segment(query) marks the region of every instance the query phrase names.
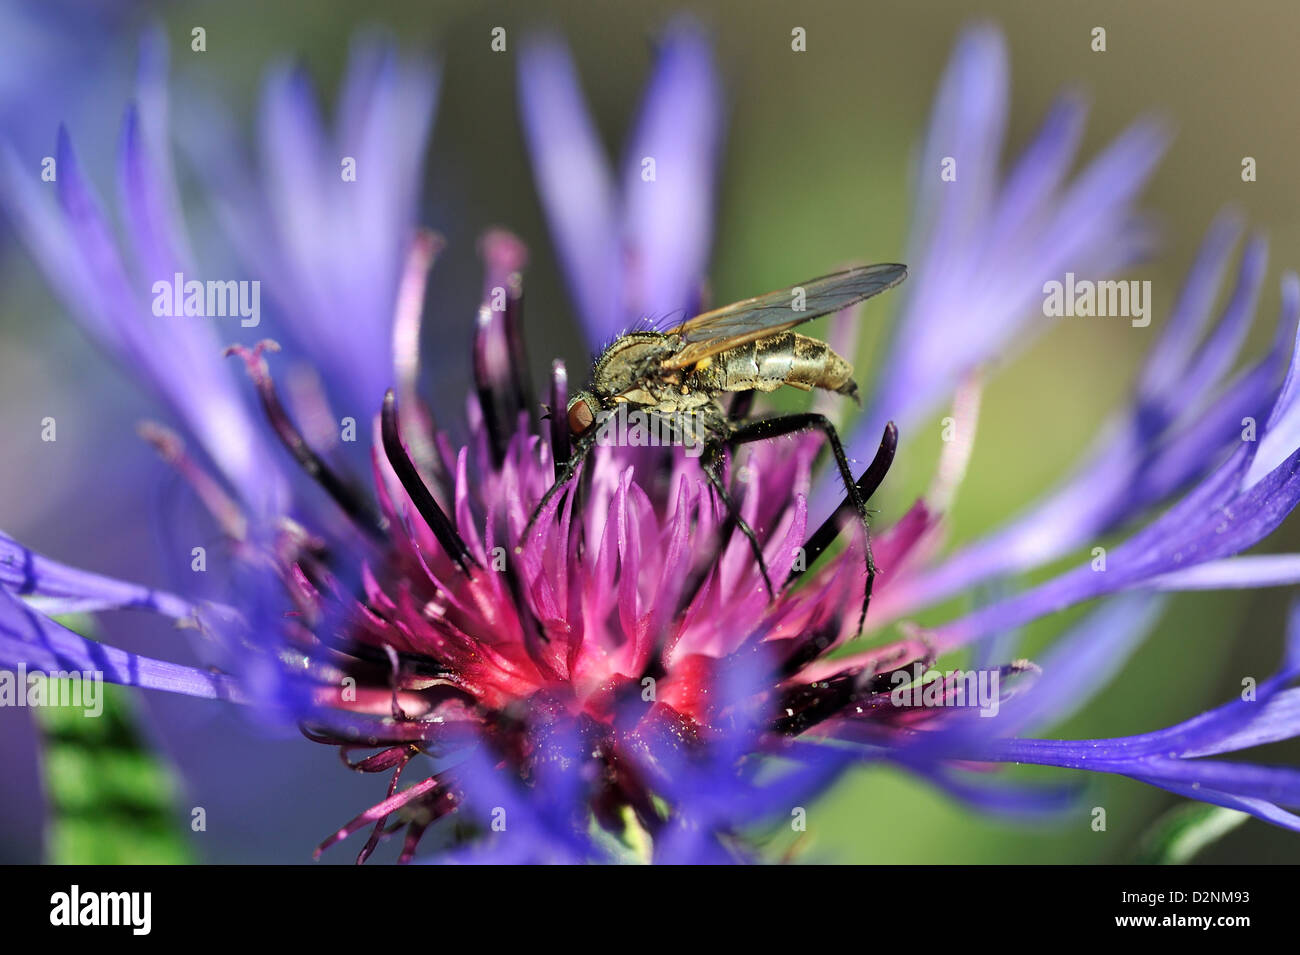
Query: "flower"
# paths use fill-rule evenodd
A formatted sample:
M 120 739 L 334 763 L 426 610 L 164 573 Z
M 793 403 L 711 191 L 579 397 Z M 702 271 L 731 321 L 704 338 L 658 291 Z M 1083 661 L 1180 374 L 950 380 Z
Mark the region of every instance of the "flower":
M 1016 544 L 991 573 L 1019 572 L 1172 505 L 1111 550 L 1103 571 L 1091 564 L 947 622 L 862 649 L 857 644 L 866 541 L 842 502 L 813 522 L 820 442 L 809 436 L 751 444 L 729 472 L 777 593 L 695 460 L 678 448 L 600 445 L 524 534 L 570 453 L 567 369 L 554 363 L 543 420 L 525 373 L 522 242 L 497 229 L 483 237 L 484 293 L 476 322 L 466 444 L 456 448 L 415 393 L 419 307 L 437 239 L 413 231 L 414 169 L 427 134 L 433 68 L 363 46 L 346 85 L 340 147 L 401 134 L 395 154 L 359 151 L 389 169 L 363 209 L 324 181 L 333 159 L 299 78 L 283 74 L 271 84 L 266 115 L 278 145 L 268 196 L 238 170 L 210 170 L 238 247 L 278 288 L 287 323 L 335 399 L 373 407 L 372 490 L 365 491 L 279 395 L 272 340 L 231 345 L 260 400 L 262 424 L 242 402 L 206 325 L 139 320 L 149 280 L 189 265 L 166 160 L 160 48 L 147 43 L 140 104 L 127 115 L 121 187 L 134 268 L 127 268 L 63 134 L 59 209 L 42 206 L 10 159 L 0 194 L 47 275 L 85 325 L 145 376 L 207 458 L 192 458 L 178 434 L 153 425 L 144 434 L 190 483 L 234 547 L 238 575 L 225 595 L 188 598 L 82 572 L 0 536 L 0 664 L 41 670 L 94 669 L 115 682 L 240 703 L 338 749 L 353 771 L 388 775 L 387 794 L 323 841 L 320 851 L 368 829 L 358 861 L 401 832 L 401 860 L 413 859 L 427 834 L 441 841 L 444 861 L 728 861 L 758 858 L 749 829 L 798 811 L 850 766 L 867 760 L 898 764 L 986 811 L 1060 812 L 1073 787 L 1031 787 L 970 771 L 971 763 L 1032 762 L 1121 773 L 1293 827 L 1300 790 L 1292 771 L 1199 759 L 1294 735 L 1294 659 L 1257 696 L 1163 732 L 1125 739 L 1051 742 L 1018 735 L 1078 705 L 1121 665 L 1156 615 L 1158 590 L 1274 582 L 1293 566 L 1238 564 L 1300 501 L 1296 354 L 1281 390 L 1271 393 L 1283 346 L 1252 370 L 1220 384 L 1252 316 L 1263 269 L 1262 245 L 1247 246 L 1237 293 L 1198 349 L 1232 227 L 1216 225 L 1145 372 L 1134 407 L 1046 506 L 996 538 Z M 938 491 L 873 538 L 880 575 L 870 629 L 986 577 L 964 555 L 1003 551 L 979 544 L 935 564 L 944 507 L 963 471 L 979 400 L 969 373 L 1025 331 L 1030 300 L 1063 267 L 1101 276 L 1131 261 L 1148 236 L 1130 207 L 1163 142 L 1154 125 L 1137 125 L 1070 186 L 1062 186 L 1082 118 L 1075 100 L 1062 101 L 1007 182 L 995 188 L 1006 70 L 1001 38 L 980 26 L 964 35 L 942 85 L 923 158 L 914 242 L 916 280 L 896 332 L 892 364 L 851 443 L 883 438 L 857 486 L 867 496 L 886 479 L 900 431 L 954 391 L 961 434 L 941 463 Z M 668 29 L 618 192 L 611 183 L 562 45 L 538 39 L 520 57 L 522 117 L 544 201 L 583 322 L 593 343 L 642 319 L 695 311 L 703 284 L 720 107 L 707 40 L 682 20 Z M 150 610 L 196 627 L 221 656 L 215 671 L 186 667 L 121 651 L 74 634 L 50 615 L 121 608 Z M 1012 657 L 1002 637 L 1019 624 L 1097 597 L 1109 597 L 1037 664 Z M 382 236 L 372 258 L 341 264 L 336 223 L 360 217 Z M 941 653 L 973 642 L 983 666 L 934 676 Z M 1252 441 L 1231 434 L 1234 415 L 1271 408 Z M 1282 339 L 1296 322 L 1297 281 L 1284 280 Z M 934 188 L 939 157 L 957 159 L 959 189 Z M 325 494 L 312 496 L 282 464 L 291 459 Z M 182 369 L 155 350 L 161 343 L 190 362 Z M 268 197 L 271 224 L 254 226 Z M 854 316 L 837 317 L 841 340 Z

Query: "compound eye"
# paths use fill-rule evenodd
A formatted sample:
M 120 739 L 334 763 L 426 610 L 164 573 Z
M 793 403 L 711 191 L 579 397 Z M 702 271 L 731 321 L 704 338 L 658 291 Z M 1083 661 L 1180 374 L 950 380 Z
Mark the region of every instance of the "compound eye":
M 568 408 L 568 421 L 571 433 L 575 436 L 581 435 L 593 424 L 594 416 L 586 399 L 578 398 Z

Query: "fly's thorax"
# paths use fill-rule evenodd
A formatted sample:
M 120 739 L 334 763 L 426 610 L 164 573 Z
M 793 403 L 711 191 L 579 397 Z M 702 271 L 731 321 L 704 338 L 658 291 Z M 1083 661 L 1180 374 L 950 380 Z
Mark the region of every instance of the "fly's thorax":
M 662 376 L 661 363 L 681 346 L 678 337 L 655 332 L 633 332 L 617 338 L 598 358 L 593 368 L 591 390 L 605 398 L 622 395 Z

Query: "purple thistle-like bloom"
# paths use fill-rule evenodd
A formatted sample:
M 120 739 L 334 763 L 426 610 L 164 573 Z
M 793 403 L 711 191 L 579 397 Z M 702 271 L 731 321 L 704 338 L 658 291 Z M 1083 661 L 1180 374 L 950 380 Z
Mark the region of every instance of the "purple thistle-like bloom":
M 154 591 L 73 569 L 0 535 L 0 666 L 98 671 L 114 682 L 242 703 L 339 749 L 350 769 L 388 776 L 386 795 L 324 840 L 321 850 L 367 829 L 359 860 L 399 833 L 406 861 L 428 833 L 484 836 L 451 846 L 443 861 L 727 861 L 757 857 L 746 831 L 797 810 L 862 761 L 897 764 L 983 810 L 1021 814 L 1060 811 L 1073 787 L 1023 786 L 971 766 L 1026 761 L 1119 773 L 1295 828 L 1300 789 L 1293 771 L 1203 759 L 1298 735 L 1295 655 L 1255 696 L 1162 732 L 1115 740 L 1045 741 L 1021 735 L 1058 719 L 1106 682 L 1154 621 L 1162 589 L 1272 583 L 1295 568 L 1236 556 L 1269 534 L 1300 500 L 1297 361 L 1274 392 L 1298 304 L 1295 278 L 1285 279 L 1280 345 L 1259 364 L 1225 381 L 1263 279 L 1263 245 L 1247 245 L 1236 291 L 1212 328 L 1209 307 L 1236 231 L 1229 219 L 1215 226 L 1143 374 L 1133 406 L 1048 502 L 992 539 L 936 561 L 944 507 L 963 470 L 979 398 L 969 381 L 956 400 L 961 438 L 941 461 L 939 491 L 872 537 L 880 569 L 869 629 L 985 579 L 1025 571 L 1173 505 L 1093 564 L 929 630 L 839 655 L 857 636 L 865 541 L 853 522 L 809 520 L 822 499 L 818 442 L 806 437 L 751 445 L 730 471 L 778 592 L 769 598 L 759 565 L 694 459 L 678 448 L 599 446 L 526 537 L 523 529 L 571 450 L 565 414 L 538 419 L 537 404 L 564 409 L 570 382 L 559 362 L 543 396 L 524 379 L 523 244 L 500 230 L 483 238 L 484 300 L 477 316 L 467 442 L 456 448 L 415 394 L 419 304 L 437 240 L 414 232 L 415 180 L 432 110 L 435 71 L 375 45 L 361 46 L 346 84 L 336 143 L 326 137 L 300 76 L 281 72 L 268 87 L 263 134 L 265 186 L 238 167 L 207 170 L 238 252 L 275 287 L 285 321 L 331 395 L 373 417 L 372 490 L 363 490 L 279 396 L 275 343 L 244 341 L 223 362 L 209 325 L 152 317 L 145 293 L 152 278 L 191 267 L 167 157 L 160 47 L 147 44 L 139 102 L 125 122 L 120 179 L 130 266 L 61 136 L 58 208 L 40 203 L 24 165 L 8 155 L 0 196 L 50 280 L 85 327 L 141 373 L 207 458 L 194 460 L 176 435 L 153 426 L 146 434 L 194 488 L 232 544 L 233 585 L 216 601 Z M 1064 178 L 1083 120 L 1076 100 L 1063 100 L 1000 188 L 997 176 L 1008 72 L 999 35 L 983 26 L 964 35 L 942 85 L 919 169 L 912 285 L 871 410 L 852 434 L 857 453 L 879 440 L 881 466 L 858 483 L 875 487 L 898 446 L 897 422 L 914 423 L 1026 330 L 1044 282 L 1067 270 L 1101 276 L 1131 261 L 1147 237 L 1131 205 L 1162 149 L 1156 126 L 1135 126 L 1068 186 Z M 708 41 L 685 20 L 669 28 L 618 183 L 602 157 L 567 56 L 557 40 L 537 39 L 520 55 L 522 118 L 539 184 L 579 314 L 593 344 L 637 322 L 694 312 L 704 286 L 721 109 Z M 108 647 L 66 630 L 51 613 L 143 608 L 197 627 L 222 656 L 216 671 L 185 667 Z M 1096 597 L 1108 597 L 1036 664 L 1015 658 L 996 639 L 1018 624 Z M 929 677 L 943 651 L 976 641 L 987 662 L 978 715 L 960 676 Z M 334 181 L 339 152 L 388 171 L 356 193 Z M 241 363 L 259 399 L 264 427 L 236 390 Z M 292 461 L 329 497 L 297 494 Z M 956 159 L 957 181 L 938 186 L 943 159 Z M 1242 441 L 1239 417 L 1255 414 L 1263 422 Z M 360 229 L 368 255 L 351 262 Z

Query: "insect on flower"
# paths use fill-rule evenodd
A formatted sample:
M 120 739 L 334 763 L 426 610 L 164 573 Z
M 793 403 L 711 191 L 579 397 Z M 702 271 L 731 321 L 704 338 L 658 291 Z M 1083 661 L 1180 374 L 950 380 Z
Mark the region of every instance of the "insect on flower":
M 634 408 L 653 418 L 659 433 L 672 434 L 678 441 L 703 443 L 701 467 L 730 515 L 724 536 L 737 527 L 747 538 L 770 598 L 776 594 L 755 532 L 740 513 L 723 477 L 725 454 L 745 444 L 815 429 L 823 433 L 833 453 L 840 478 L 864 530 L 866 575 L 858 631 L 862 631 L 876 571 L 870 541 L 866 501 L 882 477 L 888 449 L 884 445 L 861 481 L 855 481 L 836 429 L 825 416 L 812 412 L 748 419 L 754 392 L 772 392 L 785 384 L 808 392 L 817 387 L 860 400 L 851 364 L 822 341 L 792 331 L 797 325 L 862 302 L 903 282 L 908 272 L 902 264 L 876 264 L 834 273 L 702 313 L 666 331 L 635 330 L 617 337 L 595 361 L 589 385 L 567 402 L 566 415 L 574 449 L 532 515 L 520 541 L 525 540 L 541 512 L 572 479 L 601 436 L 597 418 Z M 738 395 L 728 411 L 720 402 L 724 392 Z

